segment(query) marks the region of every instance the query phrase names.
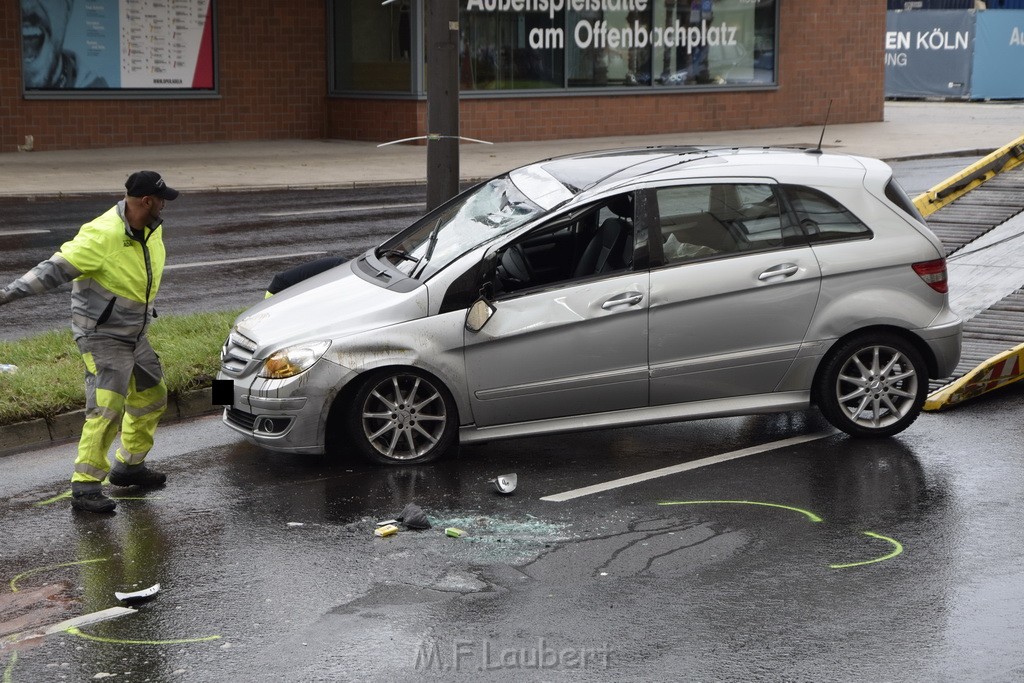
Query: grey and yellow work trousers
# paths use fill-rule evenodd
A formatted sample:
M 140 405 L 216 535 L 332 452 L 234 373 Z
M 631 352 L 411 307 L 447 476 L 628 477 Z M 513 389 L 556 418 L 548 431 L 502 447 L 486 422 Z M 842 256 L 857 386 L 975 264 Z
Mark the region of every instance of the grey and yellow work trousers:
M 158 357 L 144 335 L 135 343 L 88 335 L 76 340 L 85 365 L 86 418 L 79 445 L 72 482 L 82 484 L 101 483 L 109 472 L 108 451 L 120 427 L 121 433 L 121 447 L 117 450 L 116 458 L 127 465 L 141 464 L 153 445 L 154 432 L 167 404 L 167 391 Z

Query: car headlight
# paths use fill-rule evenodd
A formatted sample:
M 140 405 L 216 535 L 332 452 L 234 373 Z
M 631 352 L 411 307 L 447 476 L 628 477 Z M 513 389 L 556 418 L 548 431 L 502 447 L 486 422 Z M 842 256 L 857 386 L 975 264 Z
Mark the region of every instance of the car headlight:
M 263 378 L 280 379 L 291 377 L 299 374 L 306 370 L 316 363 L 330 347 L 330 341 L 319 341 L 285 348 L 277 351 L 269 356 L 264 362 L 258 376 Z

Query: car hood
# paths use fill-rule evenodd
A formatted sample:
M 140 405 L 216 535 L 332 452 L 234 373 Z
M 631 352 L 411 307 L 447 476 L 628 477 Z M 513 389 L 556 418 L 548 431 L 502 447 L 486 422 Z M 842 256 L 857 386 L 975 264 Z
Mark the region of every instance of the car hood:
M 409 292 L 397 292 L 386 289 L 364 279 L 352 271 L 351 261 L 297 284 L 249 309 L 236 318 L 235 329 L 258 344 L 253 356 L 261 359 L 279 349 L 299 343 L 322 340 L 333 340 L 419 318 L 427 315 L 427 289 L 423 285 Z

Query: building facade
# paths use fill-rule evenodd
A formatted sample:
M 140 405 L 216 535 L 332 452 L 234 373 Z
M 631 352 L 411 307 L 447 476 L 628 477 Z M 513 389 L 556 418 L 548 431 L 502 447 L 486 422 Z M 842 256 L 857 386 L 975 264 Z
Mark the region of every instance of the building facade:
M 0 152 L 15 151 L 30 135 L 33 149 L 73 149 L 257 139 L 328 138 L 386 141 L 427 134 L 425 0 L 329 0 L 285 4 L 268 0 L 3 0 L 0 6 Z M 779 0 L 460 0 L 459 35 L 460 134 L 494 142 L 719 130 L 821 124 L 830 101 L 832 123 L 881 121 L 884 101 L 886 4 Z

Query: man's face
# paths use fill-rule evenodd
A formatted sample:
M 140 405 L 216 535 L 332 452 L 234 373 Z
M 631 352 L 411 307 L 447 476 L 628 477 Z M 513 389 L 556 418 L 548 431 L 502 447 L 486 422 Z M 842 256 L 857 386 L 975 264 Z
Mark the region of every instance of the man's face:
M 23 71 L 26 88 L 39 88 L 51 85 L 58 67 L 60 54 L 64 41 L 72 0 L 21 0 L 22 16 Z
M 167 201 L 156 196 L 148 196 L 144 198 L 144 205 L 148 212 L 149 220 L 146 221 L 147 224 L 156 226 L 162 223 L 162 211 Z

